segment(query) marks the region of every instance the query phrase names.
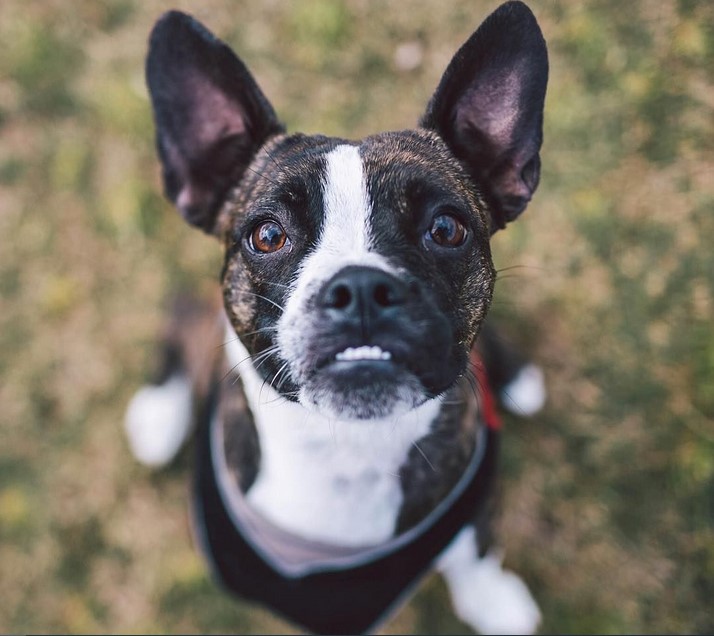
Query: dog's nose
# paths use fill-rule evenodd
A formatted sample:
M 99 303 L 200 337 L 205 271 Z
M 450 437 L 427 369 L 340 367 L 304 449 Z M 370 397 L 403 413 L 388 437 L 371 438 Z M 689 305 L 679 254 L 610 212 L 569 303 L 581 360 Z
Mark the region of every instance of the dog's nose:
M 352 266 L 343 269 L 326 283 L 320 295 L 319 302 L 322 307 L 330 312 L 335 318 L 364 320 L 377 317 L 406 303 L 409 288 L 405 283 L 388 273 L 374 268 Z

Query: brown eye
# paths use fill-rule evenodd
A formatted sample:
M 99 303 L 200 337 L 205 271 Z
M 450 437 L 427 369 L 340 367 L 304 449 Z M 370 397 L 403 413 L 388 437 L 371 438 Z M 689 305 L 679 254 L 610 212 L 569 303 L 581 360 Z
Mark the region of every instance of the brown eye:
M 255 252 L 264 253 L 270 253 L 275 252 L 283 248 L 287 241 L 287 235 L 282 227 L 276 221 L 264 221 L 256 226 L 251 233 L 249 242 L 251 247 Z
M 451 214 L 442 214 L 437 216 L 433 219 L 431 227 L 428 232 L 428 237 L 437 244 L 444 247 L 457 247 L 461 245 L 465 242 L 467 235 L 467 230 L 463 223 Z

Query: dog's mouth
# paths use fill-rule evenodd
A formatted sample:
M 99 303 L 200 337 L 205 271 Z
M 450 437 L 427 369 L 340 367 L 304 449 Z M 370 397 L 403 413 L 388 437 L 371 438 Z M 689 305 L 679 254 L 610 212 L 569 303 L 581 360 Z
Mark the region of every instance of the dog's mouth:
M 391 348 L 374 344 L 351 344 L 347 346 L 342 345 L 319 358 L 303 384 L 300 401 L 332 417 L 358 420 L 381 418 L 397 415 L 423 403 L 429 396 L 407 355 L 397 345 Z
M 352 345 L 336 347 L 313 358 L 313 371 L 309 375 L 318 375 L 325 372 L 329 373 L 334 371 L 339 372 L 349 369 L 374 367 L 376 370 L 380 369 L 385 370 L 389 369 L 396 371 L 397 367 L 405 366 L 404 355 L 395 350 L 391 350 L 375 344 L 365 344 L 361 345 Z

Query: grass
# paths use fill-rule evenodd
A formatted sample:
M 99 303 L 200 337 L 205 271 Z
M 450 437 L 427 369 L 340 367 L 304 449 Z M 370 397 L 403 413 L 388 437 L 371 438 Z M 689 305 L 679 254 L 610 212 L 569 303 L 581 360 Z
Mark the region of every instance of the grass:
M 525 575 L 543 608 L 545 632 L 712 632 L 714 626 L 714 230 L 714 4 L 687 0 L 558 3 L 532 0 L 552 57 L 541 186 L 525 217 L 493 240 L 497 267 L 504 269 L 492 311 L 505 332 L 545 368 L 551 395 L 546 410 L 532 421 L 507 420 L 504 446 L 504 506 L 499 522 L 507 563 Z M 214 242 L 185 226 L 162 199 L 143 73 L 146 37 L 155 19 L 169 5 L 153 0 L 51 2 L 2 0 L 0 15 L 0 632 L 271 632 L 291 629 L 266 611 L 229 599 L 212 585 L 190 539 L 186 513 L 188 460 L 153 475 L 132 462 L 120 426 L 125 404 L 148 367 L 165 300 L 176 287 L 211 287 L 221 261 Z M 209 0 L 189 9 L 237 48 L 291 129 L 354 137 L 413 125 L 451 56 L 496 2 L 314 0 L 258 2 Z M 468 631 L 451 614 L 442 582 L 432 579 L 388 626 L 386 632 L 451 633 Z M 415 67 L 401 71 L 394 56 L 405 43 L 415 56 Z

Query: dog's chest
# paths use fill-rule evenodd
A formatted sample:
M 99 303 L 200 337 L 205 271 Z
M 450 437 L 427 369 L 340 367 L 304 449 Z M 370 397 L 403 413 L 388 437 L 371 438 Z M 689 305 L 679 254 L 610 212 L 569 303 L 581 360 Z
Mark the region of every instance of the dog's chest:
M 405 463 L 410 444 L 401 432 L 378 430 L 375 424 L 366 424 L 367 431 L 356 431 L 352 428 L 366 423 L 328 422 L 311 420 L 303 424 L 289 416 L 295 413 L 280 413 L 280 419 L 271 417 L 258 425 L 262 459 L 260 472 L 248 495 L 251 504 L 279 525 L 303 536 L 345 545 L 367 545 L 387 540 L 393 533 L 403 498 L 398 469 Z M 379 424 L 391 428 L 394 424 L 381 422 Z
M 247 495 L 249 503 L 275 524 L 306 538 L 349 546 L 361 546 L 383 542 L 393 535 L 403 499 L 399 472 L 414 444 L 427 434 L 440 409 L 440 401 L 434 400 L 395 420 L 365 421 L 340 421 L 330 420 L 280 397 L 264 383 L 249 363 L 240 364 L 241 377 L 257 428 L 261 454 L 260 470 Z M 244 360 L 239 343 L 233 343 L 235 358 Z

